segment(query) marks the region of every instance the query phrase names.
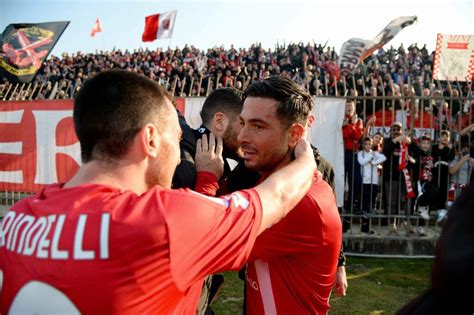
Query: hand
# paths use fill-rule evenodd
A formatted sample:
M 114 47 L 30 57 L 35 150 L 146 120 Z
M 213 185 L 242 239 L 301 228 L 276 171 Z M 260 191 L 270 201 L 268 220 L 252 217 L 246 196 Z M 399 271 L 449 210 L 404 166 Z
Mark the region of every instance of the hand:
M 196 145 L 196 150 L 195 163 L 197 171 L 204 171 L 213 173 L 218 179 L 223 175 L 224 171 L 224 161 L 222 156 L 223 146 L 222 139 L 217 137 L 217 147 L 216 144 L 216 140 L 215 136 L 211 132 L 209 142 L 208 142 L 206 133 L 203 135 L 201 139 L 198 139 Z
M 394 144 L 395 143 L 403 142 L 401 141 L 406 137 L 403 135 L 401 135 L 396 137 L 393 139 Z
M 345 268 L 345 266 L 339 266 L 337 269 L 334 287 L 338 296 L 346 296 L 346 292 L 348 285 Z
M 462 155 L 461 160 L 463 163 L 470 160 L 470 158 L 469 154 L 463 156 Z
M 352 124 L 355 124 L 356 123 L 358 118 L 357 115 L 358 114 L 354 114 L 352 117 Z
M 367 125 L 374 125 L 376 121 L 376 117 L 374 116 L 373 116 L 368 120 Z
M 348 119 L 346 117 L 343 121 L 342 127 L 343 126 L 347 126 L 349 123 Z

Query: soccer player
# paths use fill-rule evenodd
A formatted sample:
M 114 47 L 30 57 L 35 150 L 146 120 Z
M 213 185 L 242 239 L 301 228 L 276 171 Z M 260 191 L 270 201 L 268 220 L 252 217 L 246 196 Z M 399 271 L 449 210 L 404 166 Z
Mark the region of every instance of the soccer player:
M 170 190 L 172 177 L 180 158 L 179 141 L 181 133 L 176 112 L 166 93 L 157 83 L 137 74 L 121 70 L 112 70 L 99 74 L 85 83 L 74 101 L 74 124 L 80 144 L 83 164 L 70 181 L 48 186 L 36 195 L 20 201 L 7 212 L 0 229 L 0 268 L 3 273 L 3 286 L 0 303 L 0 313 L 87 314 L 166 314 L 170 313 L 187 314 L 195 313 L 203 281 L 206 275 L 228 269 L 238 270 L 246 261 L 258 235 L 287 215 L 306 193 L 312 184 L 312 174 L 316 169 L 310 143 L 296 139 L 292 142 L 296 159 L 273 174 L 254 189 L 237 192 L 220 199 L 206 197 L 187 190 Z M 217 150 L 214 158 L 218 158 L 222 148 L 222 141 L 208 143 Z
M 333 192 L 330 186 L 315 171 L 311 189 L 293 211 L 280 222 L 263 232 L 257 239 L 248 263 L 246 279 L 247 314 L 326 314 L 329 308 L 329 297 L 335 278 L 342 237 L 342 227 Z M 304 136 L 313 103 L 312 96 L 295 83 L 282 77 L 272 77 L 261 81 L 253 83 L 246 91 L 244 105 L 240 117 L 242 128 L 238 137 L 242 149 L 246 167 L 260 172 L 262 181 L 289 164 L 294 158 L 293 148 Z

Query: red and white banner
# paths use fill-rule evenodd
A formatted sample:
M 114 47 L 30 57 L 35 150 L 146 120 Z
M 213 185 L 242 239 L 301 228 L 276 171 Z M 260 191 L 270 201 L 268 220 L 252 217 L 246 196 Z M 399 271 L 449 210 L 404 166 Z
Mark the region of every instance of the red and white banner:
M 406 27 L 415 23 L 417 20 L 417 16 L 402 16 L 393 20 L 372 40 L 367 40 L 356 38 L 350 39 L 343 44 L 338 62 L 341 72 L 353 73 L 358 64 L 371 55 L 372 53 L 381 48 L 391 40 L 402 30 Z
M 437 39 L 434 63 L 433 66 L 433 76 L 435 80 L 468 81 L 472 81 L 474 78 L 474 35 L 454 35 L 438 34 Z
M 94 37 L 95 37 L 96 33 L 98 33 L 102 31 L 101 26 L 101 24 L 99 18 L 97 18 L 91 31 L 91 36 Z
M 378 132 L 382 133 L 385 137 L 389 137 L 391 130 L 390 131 L 391 125 L 395 122 L 401 122 L 405 129 L 410 129 L 411 118 L 407 111 L 402 110 L 398 110 L 394 112 L 388 110 L 384 112 L 379 111 L 375 113 L 376 121 L 374 126 L 370 129 L 369 135 L 372 136 Z M 414 134 L 418 139 L 422 135 L 428 133 L 432 138 L 434 137 L 435 123 L 435 118 L 432 114 L 424 112 L 420 112 L 418 118 L 414 122 Z M 371 116 L 366 119 L 369 119 L 373 116 Z
M 18 102 L 0 102 L 0 190 L 36 192 L 46 184 L 66 181 L 78 170 L 80 162 L 80 148 L 74 130 L 72 116 L 72 100 L 61 100 L 49 101 L 44 100 L 31 102 L 26 101 Z
M 417 20 L 417 16 L 403 16 L 397 18 L 393 20 L 373 39 L 371 44 L 363 54 L 360 61 L 362 61 L 371 55 L 377 50 L 381 48 L 391 40 L 401 31 L 406 27 L 414 24 Z
M 57 182 L 66 182 L 76 173 L 81 163 L 80 146 L 74 130 L 72 115 L 73 111 L 73 100 L 38 100 L 36 101 L 0 102 L 0 191 L 36 192 L 46 185 Z M 188 121 L 193 122 L 192 127 L 196 128 L 200 126 L 199 114 L 204 98 L 192 99 L 176 98 L 177 108 L 183 112 Z M 195 105 L 196 109 L 191 110 Z
M 145 27 L 144 31 L 142 35 L 142 42 L 148 42 L 153 41 L 157 39 L 162 39 L 171 38 L 174 28 L 177 11 L 176 10 L 148 16 L 145 19 Z

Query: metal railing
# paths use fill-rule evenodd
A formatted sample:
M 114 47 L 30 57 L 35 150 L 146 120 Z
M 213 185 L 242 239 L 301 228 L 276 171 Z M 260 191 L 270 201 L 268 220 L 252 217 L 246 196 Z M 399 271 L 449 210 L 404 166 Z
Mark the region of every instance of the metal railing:
M 415 134 L 419 139 L 420 133 L 416 134 L 420 126 L 418 121 L 426 121 L 425 116 L 430 118 L 427 125 L 421 125 L 422 132 L 431 134 L 434 144 L 438 144 L 440 130 L 448 130 L 451 134 L 451 143 L 457 155 L 462 148 L 463 141 L 468 140 L 468 148 L 472 153 L 473 133 L 474 129 L 466 131 L 466 127 L 474 125 L 473 100 L 471 88 L 471 82 L 467 82 L 468 90 L 458 82 L 432 82 L 425 96 L 416 95 L 414 87 L 410 82 L 399 91 L 390 79 L 388 89 L 391 95 L 384 95 L 388 87 L 380 80 L 378 84 L 372 79 L 370 88 L 363 86 L 364 93 L 360 95 L 349 88 L 345 79 L 341 79 L 342 85 L 334 90 L 334 96 L 350 98 L 355 101 L 359 117 L 364 121 L 364 135 L 373 136 L 377 130 L 382 131 L 383 137 L 388 138 L 390 134 L 390 121 L 394 122 L 397 118 L 397 109 L 406 119 L 406 127 L 404 131 L 416 141 Z M 354 173 L 349 176 L 353 181 L 346 181 L 345 198 L 345 207 L 340 211 L 345 230 L 344 239 L 370 238 L 382 240 L 393 239 L 402 240 L 406 238 L 436 240 L 441 230 L 441 223 L 437 221 L 436 209 L 430 209 L 430 219 L 424 221 L 419 213 L 419 205 L 416 205 L 416 198 L 404 198 L 405 189 L 401 173 L 398 180 L 393 180 L 394 174 L 386 175 L 383 169 L 379 173 L 380 178 L 378 187 L 368 195 L 371 201 L 370 213 L 362 213 L 361 204 L 364 193 L 364 186 L 354 181 Z M 40 99 L 69 98 L 79 87 L 56 84 L 45 83 L 25 84 L 8 84 L 0 85 L 0 100 L 9 101 Z M 171 82 L 167 80 L 161 83 L 174 95 L 189 97 L 206 96 L 214 89 L 222 86 L 222 78 L 202 78 L 189 80 L 176 78 Z M 29 194 L 16 192 L 2 191 L 0 195 L 0 209 L 4 211 L 16 202 Z M 452 202 L 449 189 L 452 185 L 451 175 L 445 176 L 437 175 L 435 186 L 444 188 L 438 191 L 446 201 Z M 252 81 L 252 79 L 237 85 L 238 80 L 226 80 L 226 85 L 245 89 Z M 409 171 L 411 179 L 416 178 L 420 171 L 418 162 L 416 170 L 413 165 Z M 385 163 L 398 164 L 398 156 L 387 156 Z M 374 124 L 370 118 L 378 111 L 382 120 Z M 381 95 L 365 93 L 375 88 Z M 328 84 L 322 85 L 327 93 L 330 90 Z M 413 182 L 415 192 L 418 196 L 417 183 Z M 356 164 L 356 152 L 354 152 L 352 163 Z M 447 105 L 447 110 L 441 115 L 442 107 Z M 352 167 L 352 172 L 356 171 L 357 167 Z M 390 208 L 395 204 L 395 209 Z

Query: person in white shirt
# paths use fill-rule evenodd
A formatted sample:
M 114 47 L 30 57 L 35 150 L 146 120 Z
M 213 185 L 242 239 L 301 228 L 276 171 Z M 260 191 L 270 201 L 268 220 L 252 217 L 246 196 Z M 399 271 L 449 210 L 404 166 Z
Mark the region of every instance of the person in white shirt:
M 379 181 L 378 165 L 384 162 L 387 158 L 382 153 L 372 150 L 373 141 L 371 137 L 365 137 L 363 140 L 363 149 L 357 153 L 357 157 L 358 161 L 361 166 L 361 173 L 363 186 L 362 191 L 362 206 L 363 218 L 361 231 L 372 234 L 369 228 L 368 218 L 372 210 L 375 206 L 375 199 L 377 194 Z

